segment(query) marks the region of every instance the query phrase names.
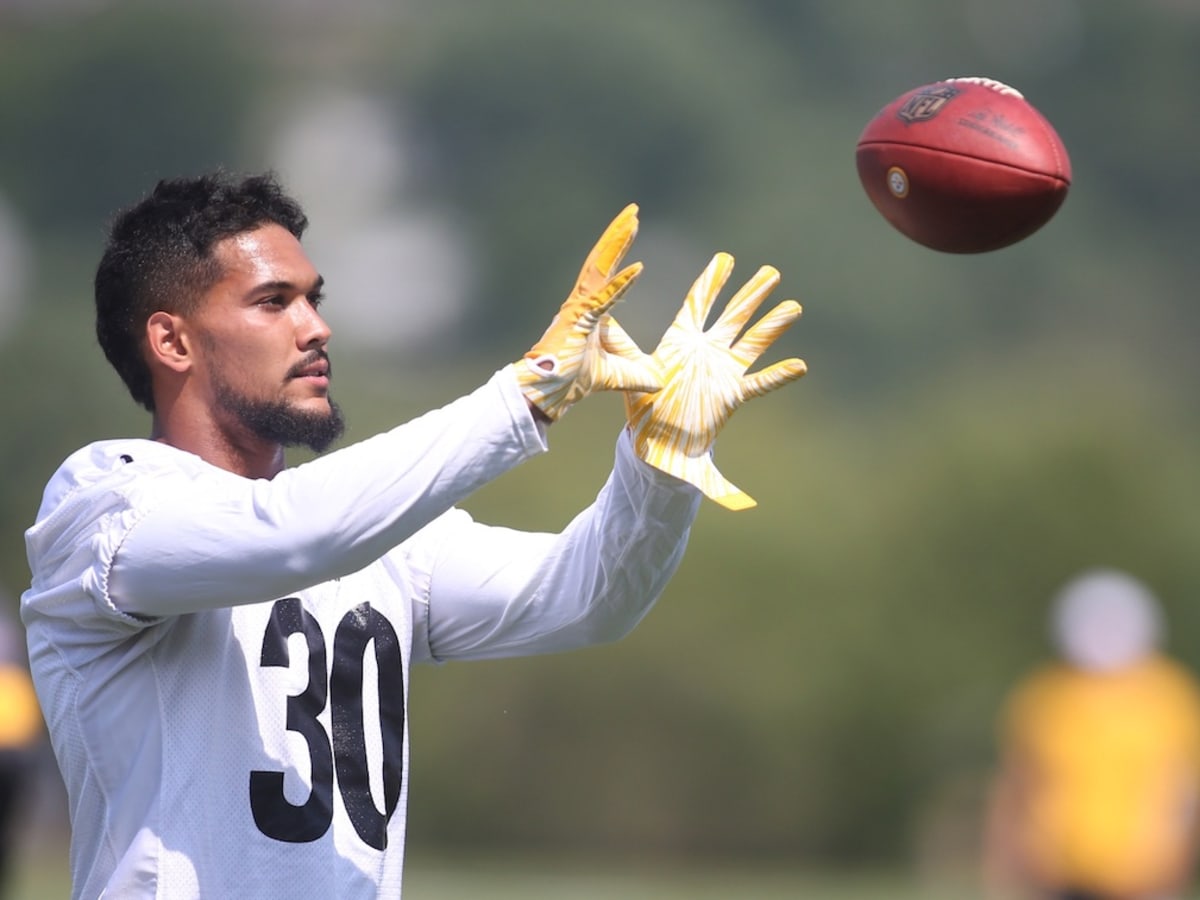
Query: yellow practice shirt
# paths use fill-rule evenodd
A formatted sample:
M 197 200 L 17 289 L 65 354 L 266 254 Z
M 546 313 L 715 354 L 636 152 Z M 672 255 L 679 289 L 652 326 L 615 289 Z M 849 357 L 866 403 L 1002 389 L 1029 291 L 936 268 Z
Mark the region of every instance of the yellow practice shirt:
M 1177 872 L 1189 853 L 1200 776 L 1200 689 L 1184 669 L 1159 655 L 1121 670 L 1102 672 L 1057 666 L 1041 671 L 1018 689 L 1010 705 L 1006 725 L 1007 747 L 1022 766 L 1024 804 L 1018 839 L 1048 883 L 1118 893 L 1142 890 Z
M 42 734 L 43 722 L 38 701 L 28 671 L 16 666 L 0 664 L 0 750 L 25 748 L 34 743 Z

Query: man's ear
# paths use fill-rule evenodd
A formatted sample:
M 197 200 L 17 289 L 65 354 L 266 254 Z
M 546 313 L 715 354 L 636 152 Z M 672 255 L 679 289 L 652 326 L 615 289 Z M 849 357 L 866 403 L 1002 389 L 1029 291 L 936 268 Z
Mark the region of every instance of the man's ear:
M 192 365 L 191 343 L 190 336 L 185 331 L 182 317 L 159 310 L 155 312 L 148 318 L 146 328 L 148 360 L 152 366 L 158 364 L 172 371 L 180 373 L 186 372 Z

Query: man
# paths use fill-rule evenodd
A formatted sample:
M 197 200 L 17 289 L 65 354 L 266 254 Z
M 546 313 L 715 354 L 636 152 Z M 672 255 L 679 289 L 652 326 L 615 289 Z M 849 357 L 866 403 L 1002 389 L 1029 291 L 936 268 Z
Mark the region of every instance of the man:
M 1040 900 L 1165 900 L 1186 895 L 1195 859 L 1200 795 L 1200 686 L 1188 670 L 1158 649 L 1162 623 L 1158 602 L 1146 586 L 1122 571 L 1099 569 L 1080 574 L 1063 588 L 1054 603 L 1053 634 L 1061 659 L 1038 668 L 1015 688 L 1002 717 L 1002 758 L 993 789 L 986 845 L 989 879 L 1000 896 L 1006 890 Z
M 105 355 L 152 418 L 151 438 L 101 441 L 74 453 L 52 478 L 26 544 L 34 580 L 22 600 L 33 673 L 69 796 L 73 833 L 71 859 L 74 897 L 372 897 L 400 895 L 408 772 L 407 677 L 411 663 L 547 653 L 621 638 L 644 616 L 679 563 L 702 492 L 734 510 L 754 504 L 713 467 L 710 448 L 724 423 L 741 402 L 802 376 L 804 362 L 790 359 L 747 376 L 746 369 L 801 312 L 790 300 L 744 328 L 779 276 L 761 268 L 707 332 L 704 321 L 733 264 L 725 253 L 715 256 L 652 357 L 642 353 L 607 313 L 640 274 L 641 264 L 618 268 L 637 231 L 635 206 L 616 217 L 588 257 L 573 290 L 539 343 L 472 393 L 400 427 L 291 469 L 283 467 L 286 445 L 326 449 L 341 434 L 341 416 L 330 397 L 329 331 L 318 310 L 324 282 L 300 246 L 306 217 L 271 177 L 204 177 L 166 182 L 117 218 L 96 276 L 97 334 Z M 559 534 L 526 533 L 478 524 L 454 505 L 493 478 L 546 449 L 546 426 L 591 392 L 625 391 L 628 423 L 618 439 L 614 470 L 594 502 Z

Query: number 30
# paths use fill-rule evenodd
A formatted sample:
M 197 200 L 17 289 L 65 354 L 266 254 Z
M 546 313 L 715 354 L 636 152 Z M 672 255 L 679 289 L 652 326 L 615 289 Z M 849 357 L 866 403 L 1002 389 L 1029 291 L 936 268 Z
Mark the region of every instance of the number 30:
M 303 693 L 287 697 L 286 729 L 304 736 L 311 760 L 312 786 L 308 800 L 296 806 L 284 796 L 284 772 L 255 770 L 250 773 L 250 803 L 255 823 L 264 834 L 276 840 L 294 843 L 314 842 L 327 832 L 332 822 L 334 776 L 352 824 L 363 842 L 380 851 L 387 847 L 387 825 L 398 804 L 403 773 L 403 739 L 405 724 L 403 665 L 398 637 L 389 620 L 365 602 L 347 613 L 338 624 L 334 637 L 332 670 L 327 669 L 324 637 L 319 625 L 295 597 L 275 602 L 263 640 L 260 663 L 265 667 L 288 667 L 289 661 L 288 637 L 299 632 L 305 636 L 308 653 L 308 684 Z M 379 715 L 383 752 L 383 811 L 378 810 L 370 791 L 363 712 L 364 659 L 372 641 L 378 670 Z M 332 739 L 318 719 L 328 700 L 331 708 Z

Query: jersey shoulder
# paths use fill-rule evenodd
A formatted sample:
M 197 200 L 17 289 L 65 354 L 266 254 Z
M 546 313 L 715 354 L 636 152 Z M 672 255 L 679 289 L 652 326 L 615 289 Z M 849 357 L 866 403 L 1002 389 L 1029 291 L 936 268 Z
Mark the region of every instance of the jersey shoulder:
M 27 553 L 34 573 L 54 568 L 73 552 L 78 540 L 121 519 L 136 518 L 141 509 L 162 501 L 172 494 L 170 484 L 176 481 L 181 487 L 194 483 L 204 471 L 217 471 L 192 454 L 148 439 L 125 439 L 96 442 L 79 449 L 64 460 L 47 483 L 35 522 L 25 533 Z

